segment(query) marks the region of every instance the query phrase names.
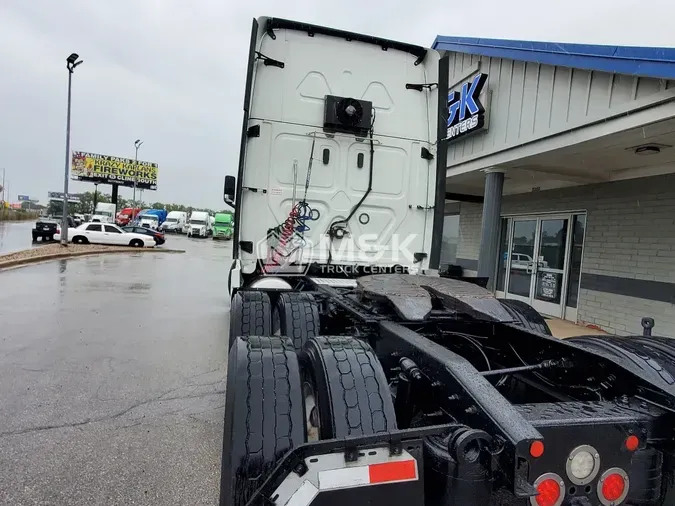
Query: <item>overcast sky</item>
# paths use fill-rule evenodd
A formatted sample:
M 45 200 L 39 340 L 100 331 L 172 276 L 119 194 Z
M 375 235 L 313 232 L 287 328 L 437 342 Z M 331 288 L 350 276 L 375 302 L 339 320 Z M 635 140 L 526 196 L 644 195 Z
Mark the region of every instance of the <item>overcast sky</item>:
M 45 201 L 47 192 L 63 189 L 67 77 L 64 58 L 77 51 L 85 63 L 76 69 L 73 88 L 72 149 L 133 158 L 135 138 L 144 140 L 138 158 L 160 164 L 158 192 L 145 192 L 144 200 L 180 203 L 200 207 L 222 208 L 222 176 L 236 173 L 247 53 L 251 18 L 266 15 L 288 18 L 430 46 L 437 34 L 626 45 L 675 46 L 675 32 L 672 27 L 675 11 L 673 0 L 644 0 L 637 10 L 635 0 L 566 0 L 562 3 L 534 0 L 431 1 L 425 0 L 335 0 L 243 0 L 0 0 L 0 169 L 6 168 L 12 201 L 20 193 Z M 93 185 L 71 182 L 71 192 L 93 189 Z M 131 189 L 123 188 L 120 194 L 131 198 Z

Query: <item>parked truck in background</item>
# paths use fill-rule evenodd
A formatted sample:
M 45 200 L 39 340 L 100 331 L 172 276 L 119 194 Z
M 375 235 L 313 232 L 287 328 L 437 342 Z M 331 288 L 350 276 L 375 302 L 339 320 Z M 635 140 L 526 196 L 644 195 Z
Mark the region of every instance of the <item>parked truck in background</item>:
M 188 237 L 208 237 L 212 231 L 211 227 L 212 225 L 211 218 L 208 212 L 200 211 L 193 211 L 190 216 L 188 230 Z
M 116 224 L 119 226 L 126 226 L 141 212 L 141 208 L 133 208 L 127 207 L 118 212 L 116 218 Z
M 159 230 L 161 226 L 164 222 L 167 216 L 167 211 L 163 209 L 145 209 L 138 214 L 137 219 L 138 225 L 142 227 L 150 228 L 154 230 Z
M 414 505 L 419 506 L 675 506 L 675 339 L 650 335 L 655 321 L 645 318 L 642 336 L 595 335 L 565 339 L 554 338 L 544 317 L 523 301 L 497 298 L 486 286 L 488 279 L 440 276 L 439 265 L 445 205 L 448 127 L 475 122 L 482 106 L 465 79 L 484 70 L 475 62 L 450 68 L 451 56 L 418 46 L 284 19 L 262 18 L 253 22 L 248 62 L 238 175 L 225 177 L 224 201 L 234 209 L 233 258 L 228 279 L 231 298 L 221 477 L 220 506 Z
M 97 203 L 94 214 L 91 219 L 92 222 L 114 223 L 115 219 L 115 211 L 116 205 L 112 203 Z
M 233 229 L 233 225 L 232 214 L 228 213 L 216 213 L 213 228 L 213 239 L 221 239 L 230 240 L 232 237 Z
M 166 232 L 178 233 L 182 233 L 184 227 L 187 222 L 187 213 L 183 211 L 170 211 L 161 227 L 162 230 Z

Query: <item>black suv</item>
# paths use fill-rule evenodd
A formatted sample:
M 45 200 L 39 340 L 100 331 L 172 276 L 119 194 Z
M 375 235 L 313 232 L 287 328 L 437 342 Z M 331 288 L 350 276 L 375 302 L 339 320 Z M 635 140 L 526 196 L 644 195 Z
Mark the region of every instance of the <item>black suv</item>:
M 35 243 L 40 237 L 43 242 L 48 241 L 54 241 L 54 235 L 62 221 L 62 217 L 58 216 L 54 216 L 52 217 L 40 217 L 37 221 L 32 231 L 32 239 Z M 72 217 L 68 216 L 68 228 L 75 228 L 75 223 Z

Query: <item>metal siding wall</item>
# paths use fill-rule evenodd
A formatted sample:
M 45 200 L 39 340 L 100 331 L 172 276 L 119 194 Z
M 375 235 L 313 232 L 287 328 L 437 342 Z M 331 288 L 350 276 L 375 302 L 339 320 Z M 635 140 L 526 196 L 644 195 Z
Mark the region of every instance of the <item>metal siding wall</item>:
M 473 56 L 454 52 L 450 57 L 450 85 L 456 83 L 480 60 L 480 71 L 489 74 L 485 89 L 492 93 L 489 108 L 489 129 L 450 144 L 448 151 L 448 167 L 471 159 L 497 152 L 555 133 L 560 133 L 609 116 L 636 100 L 649 100 L 650 95 L 657 99 L 658 94 L 675 87 L 675 82 L 575 69 L 495 58 Z

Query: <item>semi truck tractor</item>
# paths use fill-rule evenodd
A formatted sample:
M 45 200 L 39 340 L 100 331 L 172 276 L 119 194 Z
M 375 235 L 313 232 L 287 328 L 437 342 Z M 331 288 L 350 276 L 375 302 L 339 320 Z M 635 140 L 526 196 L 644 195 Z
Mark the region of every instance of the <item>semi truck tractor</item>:
M 212 232 L 212 227 L 211 218 L 208 212 L 202 211 L 193 211 L 190 216 L 188 225 L 188 237 L 208 237 Z
M 234 211 L 233 258 L 227 282 L 231 294 L 220 506 L 280 506 L 375 505 L 458 506 L 675 505 L 675 340 L 649 335 L 654 322 L 645 318 L 645 335 L 626 337 L 601 335 L 563 339 L 553 338 L 546 319 L 522 301 L 497 299 L 483 279 L 438 274 L 445 202 L 449 100 L 458 94 L 449 84 L 448 58 L 429 48 L 279 18 L 263 18 L 253 21 L 244 99 L 238 175 L 225 177 L 224 200 Z M 465 80 L 477 65 L 468 65 L 462 71 Z
M 166 232 L 183 233 L 183 229 L 187 222 L 187 213 L 183 211 L 170 211 L 167 216 L 161 228 Z
M 233 223 L 232 214 L 228 213 L 216 213 L 214 218 L 213 233 L 213 239 L 220 239 L 231 240 L 233 231 L 232 228 Z
M 150 228 L 154 230 L 159 230 L 161 226 L 164 222 L 167 216 L 167 211 L 163 209 L 146 209 L 137 215 L 137 220 L 140 226 Z
M 117 214 L 116 219 L 116 224 L 120 226 L 126 226 L 141 212 L 141 208 L 124 208 Z

